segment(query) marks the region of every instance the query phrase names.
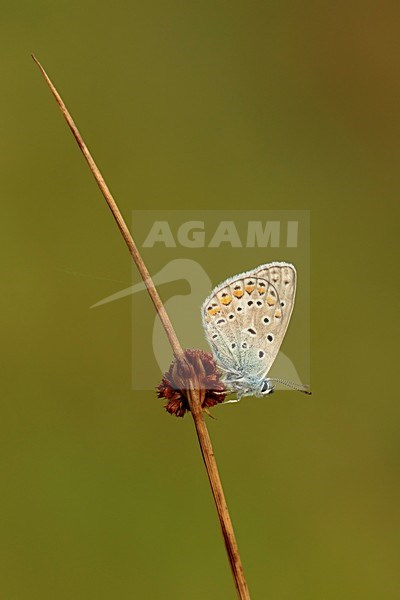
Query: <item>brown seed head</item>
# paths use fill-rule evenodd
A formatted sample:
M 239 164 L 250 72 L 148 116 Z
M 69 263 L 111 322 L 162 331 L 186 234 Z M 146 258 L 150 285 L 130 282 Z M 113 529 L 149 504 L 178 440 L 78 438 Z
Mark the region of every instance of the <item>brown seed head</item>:
M 198 389 L 204 389 L 204 397 L 201 408 L 206 409 L 224 401 L 227 393 L 217 370 L 216 364 L 212 355 L 201 350 L 186 349 L 185 356 L 189 364 L 193 370 L 194 387 Z M 171 364 L 169 370 L 164 374 L 161 382 L 157 387 L 157 394 L 159 398 L 164 398 L 168 400 L 165 408 L 169 413 L 182 418 L 186 412 L 190 410 L 187 392 L 188 385 L 179 362 L 175 359 Z

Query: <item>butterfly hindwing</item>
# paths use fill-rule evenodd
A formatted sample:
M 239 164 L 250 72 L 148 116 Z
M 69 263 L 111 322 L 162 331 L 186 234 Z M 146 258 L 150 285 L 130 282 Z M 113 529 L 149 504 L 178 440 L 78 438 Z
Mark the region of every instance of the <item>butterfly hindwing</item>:
M 232 377 L 237 374 L 262 380 L 268 372 L 277 355 L 288 325 L 294 302 L 296 281 L 296 272 L 294 266 L 287 263 L 268 263 L 253 270 L 230 278 L 215 288 L 203 304 L 202 316 L 206 335 L 218 364 L 223 371 Z

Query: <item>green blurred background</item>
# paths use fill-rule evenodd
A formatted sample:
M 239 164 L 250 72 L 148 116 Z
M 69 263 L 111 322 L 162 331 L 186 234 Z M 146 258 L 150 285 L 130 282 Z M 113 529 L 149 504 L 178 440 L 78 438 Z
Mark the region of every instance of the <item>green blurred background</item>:
M 132 210 L 151 208 L 311 210 L 311 399 L 284 391 L 264 401 L 248 399 L 232 410 L 220 408 L 209 425 L 235 527 L 252 598 L 319 600 L 397 598 L 399 586 L 399 409 L 396 371 L 398 279 L 394 263 L 398 247 L 399 189 L 399 7 L 397 2 L 178 2 L 25 2 L 3 3 L 1 31 L 2 114 L 1 157 L 2 218 L 1 223 L 3 290 L 1 297 L 2 330 L 1 487 L 1 554 L 0 597 L 8 600 L 53 599 L 226 599 L 236 597 L 191 419 L 178 420 L 166 414 L 152 392 L 131 391 L 130 301 L 111 304 L 108 310 L 87 310 L 90 305 L 131 281 L 131 261 L 109 213 L 75 143 L 29 55 L 35 51 L 63 95 L 128 220 Z

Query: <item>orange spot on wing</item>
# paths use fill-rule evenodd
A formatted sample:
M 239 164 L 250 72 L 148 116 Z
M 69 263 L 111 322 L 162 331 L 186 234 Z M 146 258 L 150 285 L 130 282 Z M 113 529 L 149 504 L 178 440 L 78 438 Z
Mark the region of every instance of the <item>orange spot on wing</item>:
M 233 293 L 236 298 L 241 298 L 243 295 L 244 294 L 243 290 L 235 290 Z
M 254 284 L 253 286 L 245 286 L 245 289 L 247 293 L 251 294 L 255 288 Z
M 266 299 L 268 305 L 270 306 L 274 306 L 276 304 L 276 300 L 270 296 L 269 295 Z
M 258 291 L 260 295 L 263 295 L 265 292 L 265 288 L 261 287 L 258 287 Z
M 229 305 L 231 303 L 232 299 L 232 297 L 230 296 L 226 296 L 221 299 L 221 303 L 225 305 Z
M 275 317 L 277 318 L 281 318 L 282 314 L 281 310 L 279 308 L 275 313 Z

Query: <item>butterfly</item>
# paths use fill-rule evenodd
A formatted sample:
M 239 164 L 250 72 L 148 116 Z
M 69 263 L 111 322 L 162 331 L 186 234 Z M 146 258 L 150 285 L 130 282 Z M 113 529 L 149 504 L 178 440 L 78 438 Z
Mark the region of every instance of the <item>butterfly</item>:
M 295 300 L 297 274 L 294 265 L 286 262 L 272 262 L 230 278 L 215 287 L 202 305 L 202 319 L 207 339 L 218 367 L 222 373 L 225 386 L 230 391 L 236 392 L 238 401 L 244 396 L 250 395 L 260 397 L 272 393 L 274 380 L 307 393 L 307 386 L 300 386 L 281 380 L 268 378 L 267 375 L 279 351 L 289 323 Z

